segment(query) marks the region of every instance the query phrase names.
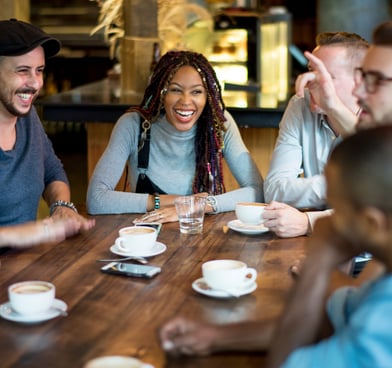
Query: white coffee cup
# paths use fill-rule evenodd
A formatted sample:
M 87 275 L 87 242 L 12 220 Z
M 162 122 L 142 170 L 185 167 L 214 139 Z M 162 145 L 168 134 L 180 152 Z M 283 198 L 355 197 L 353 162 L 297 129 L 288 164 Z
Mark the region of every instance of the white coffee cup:
M 104 357 L 99 357 L 92 360 L 88 362 L 84 365 L 84 368 L 155 368 L 151 365 L 143 362 L 135 358 L 126 356 L 102 356 Z
M 206 262 L 202 264 L 202 274 L 205 281 L 212 289 L 221 290 L 238 289 L 246 287 L 255 282 L 257 275 L 257 271 L 253 268 L 249 268 L 243 261 L 223 259 L 221 260 L 214 260 Z
M 13 310 L 22 315 L 35 315 L 44 313 L 49 310 L 53 303 L 55 298 L 55 286 L 51 283 L 43 281 L 26 281 L 13 284 L 8 287 L 8 294 L 10 303 Z
M 263 215 L 266 205 L 265 203 L 249 202 L 240 202 L 236 204 L 235 213 L 237 217 L 242 223 L 252 225 L 258 225 L 264 222 Z
M 146 252 L 151 251 L 155 244 L 158 235 L 157 230 L 151 227 L 143 226 L 131 226 L 119 229 L 119 236 L 115 242 L 116 246 L 121 250 L 128 253 L 139 254 L 143 254 Z

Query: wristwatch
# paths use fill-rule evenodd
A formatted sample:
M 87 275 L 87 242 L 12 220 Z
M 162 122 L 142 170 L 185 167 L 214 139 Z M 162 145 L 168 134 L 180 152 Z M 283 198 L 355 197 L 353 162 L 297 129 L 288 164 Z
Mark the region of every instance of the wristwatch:
M 207 204 L 213 209 L 213 212 L 217 212 L 217 202 L 215 197 L 210 195 L 208 195 L 206 199 Z

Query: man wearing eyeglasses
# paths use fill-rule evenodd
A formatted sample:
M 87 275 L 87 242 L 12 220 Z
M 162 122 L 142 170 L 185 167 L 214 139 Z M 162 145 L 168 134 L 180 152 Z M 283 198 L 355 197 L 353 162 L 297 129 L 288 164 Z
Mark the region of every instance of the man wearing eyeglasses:
M 360 107 L 352 93 L 354 86 L 354 68 L 360 66 L 369 46 L 368 42 L 357 34 L 344 32 L 326 32 L 318 35 L 316 39 L 317 46 L 312 53 L 304 52 L 308 60 L 309 72 L 300 75 L 296 82 L 296 95 L 291 98 L 280 124 L 279 134 L 264 186 L 265 199 L 269 204 L 264 212 L 265 225 L 280 236 L 287 237 L 303 235 L 311 231 L 313 222 L 319 217 L 326 215 L 326 187 L 323 171 L 331 150 L 344 137 L 354 132 Z M 305 212 L 307 208 L 319 210 Z
M 391 101 L 392 91 L 392 22 L 388 21 L 379 25 L 374 31 L 373 36 L 373 42 L 365 57 L 361 67 L 355 69 L 355 81 L 356 85 L 353 92 L 354 96 L 358 99 L 358 103 L 361 108 L 359 116 L 357 128 L 362 129 L 374 126 L 376 124 L 390 123 L 392 116 L 392 105 Z

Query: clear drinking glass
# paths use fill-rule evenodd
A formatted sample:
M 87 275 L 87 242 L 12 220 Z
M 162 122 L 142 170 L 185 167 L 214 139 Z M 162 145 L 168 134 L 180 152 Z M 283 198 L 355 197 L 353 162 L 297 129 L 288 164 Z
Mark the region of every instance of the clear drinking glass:
M 198 234 L 202 233 L 203 229 L 204 215 L 205 211 L 206 199 L 205 197 L 197 196 L 191 195 L 193 196 L 181 196 L 176 198 L 174 202 L 178 217 L 179 218 L 180 232 L 186 234 Z

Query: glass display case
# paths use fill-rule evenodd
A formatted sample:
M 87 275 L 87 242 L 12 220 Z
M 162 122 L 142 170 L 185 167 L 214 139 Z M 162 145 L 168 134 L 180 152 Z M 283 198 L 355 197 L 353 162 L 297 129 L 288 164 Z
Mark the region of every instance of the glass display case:
M 287 12 L 280 12 L 276 14 L 270 12 L 260 13 L 256 11 L 248 11 L 232 9 L 227 9 L 216 14 L 214 18 L 214 30 L 211 48 L 208 56 L 225 91 L 240 90 L 258 92 L 261 107 L 276 107 L 282 101 L 286 101 L 289 93 L 291 66 L 289 54 L 289 48 L 291 41 L 291 14 Z

